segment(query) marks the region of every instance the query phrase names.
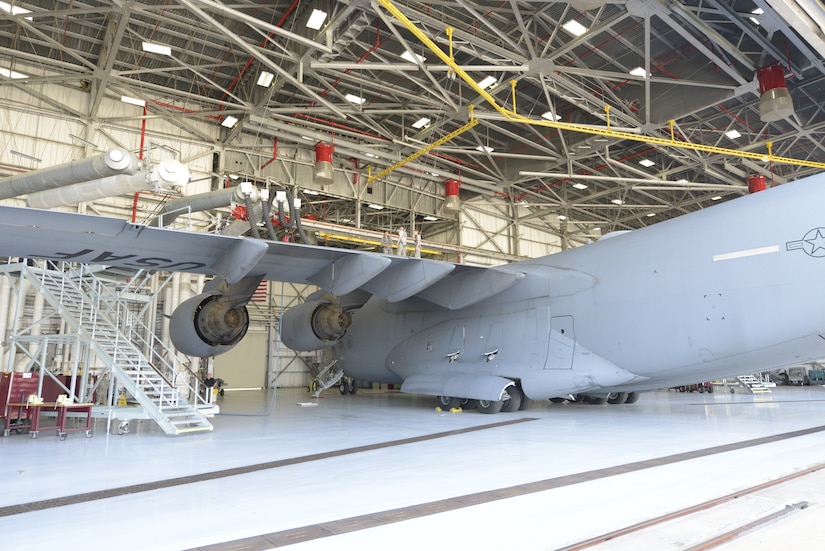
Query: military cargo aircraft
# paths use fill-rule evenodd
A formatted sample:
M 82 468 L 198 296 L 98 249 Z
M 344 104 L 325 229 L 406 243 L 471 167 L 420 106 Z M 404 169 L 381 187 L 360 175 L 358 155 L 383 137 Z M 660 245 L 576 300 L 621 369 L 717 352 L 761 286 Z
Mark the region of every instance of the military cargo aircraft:
M 245 305 L 262 279 L 317 285 L 321 289 L 282 317 L 282 342 L 296 350 L 328 349 L 348 376 L 367 381 L 400 384 L 402 391 L 436 396 L 444 407 L 474 399 L 483 413 L 518 409 L 524 398 L 539 400 L 574 396 L 589 402 L 631 403 L 644 391 L 795 365 L 825 357 L 825 310 L 821 293 L 825 279 L 825 175 L 817 175 L 637 230 L 603 238 L 591 244 L 552 255 L 496 267 L 479 267 L 376 253 L 156 228 L 107 218 L 0 205 L 0 255 L 70 261 L 140 269 L 182 271 L 215 275 L 201 294 L 182 303 L 172 315 L 172 343 L 184 354 L 203 357 L 227 352 L 244 337 L 249 321 Z

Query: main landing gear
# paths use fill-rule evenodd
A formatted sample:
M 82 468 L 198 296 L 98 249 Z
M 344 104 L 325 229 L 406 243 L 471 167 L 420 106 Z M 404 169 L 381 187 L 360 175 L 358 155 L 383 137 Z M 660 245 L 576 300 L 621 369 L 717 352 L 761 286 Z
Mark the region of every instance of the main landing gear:
M 469 407 L 475 406 L 481 413 L 492 414 L 502 412 L 513 412 L 521 409 L 524 402 L 523 392 L 516 386 L 511 386 L 506 389 L 504 400 L 469 400 L 461 398 L 445 396 L 438 396 L 437 401 L 438 407 L 445 410 L 449 410 L 460 407 L 469 409 Z
M 576 394 L 569 397 L 560 397 L 550 398 L 550 401 L 554 403 L 577 402 L 596 405 L 607 404 L 632 404 L 638 401 L 639 397 L 639 392 L 614 392 L 609 394 L 592 395 Z

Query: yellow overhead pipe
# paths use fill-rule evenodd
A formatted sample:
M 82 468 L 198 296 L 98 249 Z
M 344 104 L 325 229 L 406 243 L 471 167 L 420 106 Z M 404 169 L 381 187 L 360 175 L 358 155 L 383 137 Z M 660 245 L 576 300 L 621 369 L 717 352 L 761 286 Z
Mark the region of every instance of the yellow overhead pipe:
M 419 29 L 399 10 L 388 0 L 377 0 L 387 11 L 407 28 L 425 45 L 495 109 L 507 119 L 513 122 L 542 126 L 563 130 L 573 131 L 670 147 L 676 147 L 698 151 L 764 161 L 825 169 L 825 163 L 775 156 L 771 152 L 772 143 L 767 142 L 768 153 L 750 152 L 675 140 L 671 124 L 671 139 L 652 136 L 644 136 L 610 129 L 609 106 L 604 106 L 608 117 L 606 130 L 583 125 L 556 121 L 531 119 L 515 113 L 515 100 L 513 110 L 508 110 L 498 104 L 495 99 L 459 66 L 451 57 L 446 54 L 425 34 Z M 450 47 L 452 50 L 452 29 L 448 28 L 448 35 L 450 39 Z
M 455 137 L 478 124 L 478 120 L 472 118 L 472 113 L 473 107 L 471 104 L 470 109 L 471 120 L 466 124 L 409 156 L 399 161 L 375 175 L 368 176 L 368 184 L 383 177 L 387 174 L 415 159 L 427 153 L 433 149 L 451 140 Z

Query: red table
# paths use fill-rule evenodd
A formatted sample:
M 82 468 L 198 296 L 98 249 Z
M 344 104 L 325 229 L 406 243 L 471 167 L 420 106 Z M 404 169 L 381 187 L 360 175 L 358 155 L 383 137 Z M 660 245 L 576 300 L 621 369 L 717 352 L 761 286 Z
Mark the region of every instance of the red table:
M 92 403 L 73 403 L 67 404 L 51 402 L 37 404 L 17 403 L 9 403 L 8 408 L 19 408 L 31 422 L 28 428 L 32 438 L 36 438 L 41 430 L 55 429 L 61 440 L 65 440 L 67 433 L 81 431 L 85 431 L 88 438 L 94 434 L 91 429 Z M 86 413 L 86 419 L 85 426 L 66 429 L 67 417 L 70 412 Z M 55 426 L 40 427 L 40 412 L 45 409 L 53 409 L 57 412 Z M 9 427 L 8 424 L 4 432 L 4 437 L 9 435 L 11 430 L 16 430 L 15 426 Z

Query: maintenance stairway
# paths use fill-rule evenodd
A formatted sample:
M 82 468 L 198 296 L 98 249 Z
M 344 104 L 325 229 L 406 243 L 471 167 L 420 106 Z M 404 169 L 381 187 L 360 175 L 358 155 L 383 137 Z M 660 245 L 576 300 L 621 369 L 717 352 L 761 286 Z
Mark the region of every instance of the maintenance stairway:
M 64 265 L 62 271 L 31 267 L 21 264 L 0 265 L 0 272 L 28 281 L 60 315 L 67 325 L 67 331 L 75 333 L 80 341 L 88 347 L 143 409 L 144 416 L 153 419 L 165 433 L 173 435 L 213 429 L 205 415 L 217 414 L 218 408 L 200 399 L 197 386 L 193 387 L 181 377 L 175 366 L 174 352 L 147 330 L 138 317 L 130 315 L 127 302 L 112 289 L 111 283 L 104 282 L 84 268 L 74 268 Z M 181 389 L 194 398 L 191 404 L 182 393 Z M 104 407 L 111 417 L 111 408 Z
M 754 375 L 743 375 L 736 378 L 740 385 L 747 389 L 747 390 L 753 394 L 761 394 L 772 393 L 769 387 L 765 385 L 763 381 Z

